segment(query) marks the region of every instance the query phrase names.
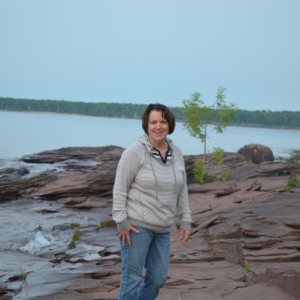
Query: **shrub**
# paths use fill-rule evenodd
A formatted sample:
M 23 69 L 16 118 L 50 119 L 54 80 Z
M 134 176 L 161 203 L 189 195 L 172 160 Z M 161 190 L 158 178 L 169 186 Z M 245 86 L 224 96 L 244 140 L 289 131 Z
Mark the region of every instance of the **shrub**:
M 72 237 L 71 241 L 68 246 L 69 249 L 74 249 L 76 246 L 77 241 L 80 239 L 80 231 L 77 229 L 76 229 Z
M 245 271 L 248 272 L 252 272 L 252 269 L 250 264 L 246 261 L 245 260 L 244 267 Z
M 18 275 L 19 279 L 20 280 L 25 283 L 26 283 L 28 274 L 27 272 L 23 272 Z
M 229 166 L 228 169 L 227 167 L 221 175 L 221 180 L 224 181 L 228 180 L 232 173 L 232 170 Z
M 70 227 L 71 225 L 71 229 L 73 229 L 80 228 L 80 224 L 78 223 L 71 223 Z
M 289 180 L 287 185 L 285 189 L 283 190 L 287 192 L 294 188 L 300 188 L 300 183 L 297 178 L 296 174 L 293 173 L 289 175 Z
M 195 178 L 195 181 L 198 183 L 204 183 L 205 181 L 205 173 L 206 173 L 204 165 L 204 161 L 202 160 L 198 160 L 195 164 L 195 166 L 193 170 Z
M 216 149 L 215 147 L 213 153 L 214 159 L 215 166 L 216 165 L 221 165 L 223 162 L 223 156 L 222 158 L 224 151 L 222 148 L 218 147 Z
M 195 181 L 200 184 L 205 183 L 216 181 L 217 177 L 215 175 L 211 175 L 207 173 L 205 169 L 204 160 L 198 160 L 195 164 L 195 166 L 193 170 L 195 178 Z
M 292 151 L 290 156 L 287 160 L 288 163 L 299 163 L 300 161 L 300 150 L 296 150 Z

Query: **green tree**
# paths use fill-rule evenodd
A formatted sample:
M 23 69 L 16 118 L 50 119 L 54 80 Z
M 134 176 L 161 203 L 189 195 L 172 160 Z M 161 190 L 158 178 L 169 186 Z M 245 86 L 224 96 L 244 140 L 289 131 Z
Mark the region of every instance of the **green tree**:
M 219 87 L 217 91 L 215 103 L 210 106 L 206 105 L 202 99 L 201 94 L 196 92 L 192 95 L 190 99 L 183 100 L 183 112 L 185 119 L 184 126 L 191 135 L 192 136 L 200 139 L 203 144 L 204 142 L 204 160 L 205 160 L 207 144 L 207 126 L 211 124 L 214 126 L 214 130 L 218 133 L 223 133 L 226 128 L 231 120 L 235 117 L 237 109 L 235 104 L 230 103 L 226 103 L 225 98 L 225 88 Z

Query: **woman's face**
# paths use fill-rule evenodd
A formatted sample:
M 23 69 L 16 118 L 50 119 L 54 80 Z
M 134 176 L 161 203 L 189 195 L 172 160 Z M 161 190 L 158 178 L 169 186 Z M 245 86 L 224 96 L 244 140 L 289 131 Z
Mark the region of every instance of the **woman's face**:
M 164 141 L 169 132 L 169 125 L 167 120 L 163 117 L 163 113 L 160 111 L 152 110 L 149 115 L 148 120 L 148 128 L 147 126 L 150 142 L 152 142 L 158 144 Z

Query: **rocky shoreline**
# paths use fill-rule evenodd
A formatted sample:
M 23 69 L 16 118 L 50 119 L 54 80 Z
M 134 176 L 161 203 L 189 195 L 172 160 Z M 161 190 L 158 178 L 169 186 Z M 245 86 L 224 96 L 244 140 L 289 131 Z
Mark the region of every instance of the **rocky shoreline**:
M 285 300 L 300 299 L 300 189 L 289 187 L 290 173 L 300 178 L 300 165 L 281 162 L 265 161 L 254 163 L 241 153 L 224 153 L 222 165 L 215 165 L 213 155 L 208 155 L 206 168 L 216 181 L 199 185 L 194 182 L 193 171 L 195 163 L 201 156 L 185 156 L 189 187 L 190 201 L 193 214 L 193 234 L 187 245 L 179 245 L 176 227 L 172 233 L 172 251 L 169 277 L 158 298 L 159 300 L 228 299 L 272 299 Z M 30 263 L 17 269 L 5 268 L 0 277 L 0 299 L 117 299 L 120 270 L 119 246 L 115 225 L 111 218 L 112 188 L 116 167 L 123 149 L 115 146 L 93 147 L 66 148 L 29 155 L 21 158 L 15 166 L 0 169 L 0 207 L 2 211 L 22 212 L 25 218 L 26 212 L 30 212 L 27 219 L 36 218 L 45 222 L 31 230 L 31 234 L 40 232 L 49 243 L 29 255 L 21 251 L 16 252 L 19 256 L 26 255 Z M 11 255 L 11 251 L 1 249 L 7 258 Z M 69 247 L 73 239 L 74 247 Z M 75 240 L 76 230 L 79 236 Z

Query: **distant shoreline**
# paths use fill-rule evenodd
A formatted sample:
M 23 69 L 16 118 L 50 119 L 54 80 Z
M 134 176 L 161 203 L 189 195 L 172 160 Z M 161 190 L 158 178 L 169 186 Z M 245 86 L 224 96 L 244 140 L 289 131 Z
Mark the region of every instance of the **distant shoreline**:
M 37 111 L 30 111 L 26 110 L 22 111 L 18 110 L 8 110 L 0 109 L 0 112 L 11 112 L 18 113 L 39 114 L 60 115 L 80 116 L 96 118 L 116 119 L 131 120 L 140 120 L 140 118 L 119 117 L 117 116 L 111 117 L 113 116 L 95 116 L 86 114 L 74 113 L 57 112 Z M 270 129 L 287 130 L 291 131 L 295 130 L 296 131 L 300 131 L 300 128 L 296 127 L 276 126 L 262 126 L 255 124 L 251 125 L 247 124 L 248 125 L 238 124 L 231 124 L 233 125 L 228 125 L 228 127 L 234 127 L 253 128 Z M 183 121 L 177 121 L 175 122 L 182 123 L 183 123 Z M 214 124 L 209 124 L 212 125 Z

